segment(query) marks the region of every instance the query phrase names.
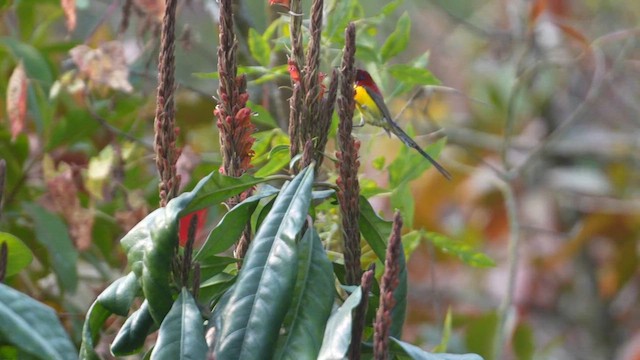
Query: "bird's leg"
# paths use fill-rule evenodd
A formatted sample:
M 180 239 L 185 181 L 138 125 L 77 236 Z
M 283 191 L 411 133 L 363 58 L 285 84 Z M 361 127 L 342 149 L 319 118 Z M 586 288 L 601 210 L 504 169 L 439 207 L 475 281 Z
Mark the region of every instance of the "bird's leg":
M 355 127 L 363 127 L 365 124 L 364 116 L 361 114 L 360 119 L 360 121 L 357 125 L 355 124 L 351 126 Z

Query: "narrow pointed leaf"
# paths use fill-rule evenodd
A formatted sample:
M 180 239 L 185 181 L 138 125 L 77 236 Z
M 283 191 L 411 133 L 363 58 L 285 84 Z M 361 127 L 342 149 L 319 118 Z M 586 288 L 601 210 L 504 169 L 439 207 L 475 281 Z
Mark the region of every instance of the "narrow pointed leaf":
M 244 226 L 248 221 L 255 210 L 260 200 L 273 195 L 279 191 L 274 188 L 269 187 L 256 194 L 251 196 L 235 206 L 226 214 L 222 218 L 217 226 L 212 230 L 204 244 L 194 257 L 197 260 L 209 255 L 217 254 L 226 250 L 238 240 L 244 230 Z
M 139 352 L 144 344 L 147 337 L 154 329 L 154 322 L 148 308 L 148 303 L 145 299 L 140 308 L 129 316 L 119 331 L 112 343 L 110 349 L 114 356 L 125 356 Z
M 298 265 L 297 278 L 293 298 L 290 309 L 285 320 L 285 334 L 281 339 L 276 359 L 306 359 L 315 360 L 322 344 L 324 328 L 330 315 L 334 299 L 334 281 L 332 265 L 327 256 L 320 239 L 315 229 L 309 228 L 298 245 Z
M 264 359 L 272 356 L 282 322 L 288 309 L 295 283 L 297 264 L 295 239 L 305 221 L 311 201 L 311 187 L 314 177 L 313 166 L 304 170 L 294 178 L 288 186 L 280 192 L 271 211 L 264 220 L 249 248 L 236 283 L 231 290 L 231 294 L 228 302 L 222 311 L 221 324 L 216 339 L 215 350 L 216 360 L 235 359 Z
M 392 319 L 391 320 L 390 335 L 397 338 L 401 338 L 406 315 L 408 284 L 408 279 L 406 261 L 404 253 L 404 247 L 401 243 L 401 250 L 399 254 L 398 263 L 400 270 L 398 278 L 399 282 L 398 285 L 394 291 L 393 295 L 395 302 L 391 315 Z
M 78 279 L 76 266 L 78 254 L 68 233 L 67 227 L 60 217 L 48 211 L 39 205 L 31 203 L 24 203 L 23 206 L 34 222 L 36 237 L 38 241 L 47 248 L 50 261 L 57 277 L 62 288 L 73 293 L 77 286 Z
M 382 263 L 384 263 L 386 254 L 386 245 L 392 229 L 392 222 L 384 220 L 376 214 L 368 200 L 361 198 L 360 205 L 360 229 L 365 239 Z M 406 314 L 408 281 L 407 277 L 406 260 L 402 249 L 400 258 L 398 260 L 401 271 L 399 275 L 399 282 L 398 286 L 394 292 L 394 296 L 396 303 L 392 312 L 392 322 L 390 332 L 392 336 L 400 337 Z
M 390 339 L 390 352 L 399 355 L 407 357 L 413 360 L 483 360 L 483 358 L 476 354 L 458 354 L 436 353 L 429 353 L 414 345 L 398 340 L 392 336 Z
M 408 44 L 410 35 L 411 21 L 409 15 L 405 12 L 400 18 L 393 33 L 390 35 L 382 46 L 381 50 L 381 57 L 384 63 L 386 62 L 406 49 Z
M 49 307 L 6 285 L 0 283 L 0 331 L 0 338 L 38 359 L 77 359 L 76 349 L 62 326 L 55 311 Z
M 349 347 L 351 338 L 352 320 L 353 317 L 352 312 L 360 303 L 362 295 L 361 287 L 358 286 L 342 305 L 331 316 L 328 321 L 325 329 L 323 341 L 318 358 L 320 360 L 326 360 L 345 359 Z
M 204 329 L 203 320 L 198 307 L 193 297 L 186 288 L 182 288 L 180 295 L 163 321 L 158 334 L 158 338 L 151 356 L 151 360 L 167 360 L 182 359 L 191 360 L 206 359 L 208 349 L 204 335 Z
M 386 255 L 386 242 L 387 242 L 391 232 L 392 223 L 380 218 L 375 212 L 373 208 L 367 199 L 361 196 L 359 203 L 360 205 L 360 213 L 359 224 L 361 232 L 363 236 L 380 261 L 384 263 Z
M 126 316 L 135 296 L 140 288 L 134 273 L 132 272 L 125 276 L 115 281 L 101 293 L 86 314 L 82 332 L 82 344 L 79 356 L 83 359 L 99 359 L 94 348 L 99 336 L 100 330 L 109 316 L 114 313 L 122 316 Z
M 33 259 L 33 254 L 31 251 L 20 239 L 13 235 L 5 232 L 0 232 L 0 245 L 5 242 L 7 245 L 7 254 L 8 254 L 5 272 L 5 276 L 8 277 L 16 274 L 29 265 Z
M 248 175 L 244 175 L 240 177 L 232 177 L 223 175 L 216 171 L 203 178 L 194 188 L 189 194 L 190 199 L 188 205 L 181 211 L 181 215 L 187 214 L 200 209 L 221 203 L 231 197 L 239 194 L 251 187 L 265 181 L 265 180 L 252 177 Z

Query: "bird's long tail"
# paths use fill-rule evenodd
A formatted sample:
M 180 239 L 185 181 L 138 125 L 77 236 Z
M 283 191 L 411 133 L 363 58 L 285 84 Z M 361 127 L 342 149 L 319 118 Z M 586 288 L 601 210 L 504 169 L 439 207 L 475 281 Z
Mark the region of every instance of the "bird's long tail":
M 390 126 L 390 130 L 406 145 L 416 150 L 434 166 L 443 176 L 449 180 L 451 180 L 452 176 L 447 170 L 428 154 L 401 128 L 393 121 L 388 121 Z

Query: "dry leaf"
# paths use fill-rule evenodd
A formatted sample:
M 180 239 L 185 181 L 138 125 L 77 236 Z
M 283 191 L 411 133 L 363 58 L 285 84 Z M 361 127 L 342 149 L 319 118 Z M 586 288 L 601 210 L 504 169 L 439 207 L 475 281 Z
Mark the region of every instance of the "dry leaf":
M 66 27 L 69 32 L 73 32 L 75 29 L 77 21 L 76 12 L 76 4 L 75 0 L 61 0 L 61 6 L 64 12 L 66 20 Z
M 14 141 L 19 134 L 23 132 L 25 124 L 27 105 L 27 79 L 23 64 L 20 62 L 13 72 L 9 80 L 7 91 L 7 111 L 9 122 L 11 126 L 12 141 Z
M 49 194 L 49 199 L 54 210 L 63 216 L 69 227 L 69 233 L 76 247 L 80 252 L 90 248 L 92 241 L 92 231 L 94 220 L 94 212 L 92 208 L 88 209 L 82 207 L 78 197 L 79 189 L 74 177 L 73 169 L 67 163 L 60 163 L 57 170 L 52 169 L 53 163 L 50 161 L 43 161 L 43 168 Z
M 134 90 L 128 80 L 129 70 L 124 55 L 124 50 L 121 42 L 117 41 L 111 41 L 103 44 L 94 50 L 85 45 L 79 45 L 70 50 L 70 54 L 81 75 L 90 82 L 89 87 L 99 85 L 106 86 L 115 90 L 120 90 L 127 93 Z

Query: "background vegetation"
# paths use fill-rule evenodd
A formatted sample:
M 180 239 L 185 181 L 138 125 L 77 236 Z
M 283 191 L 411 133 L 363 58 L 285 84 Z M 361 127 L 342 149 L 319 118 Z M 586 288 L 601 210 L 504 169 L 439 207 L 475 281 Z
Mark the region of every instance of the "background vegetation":
M 449 183 L 400 143 L 374 127 L 355 130 L 360 142 L 361 190 L 384 219 L 391 219 L 394 209 L 401 209 L 405 223 L 403 242 L 408 255 L 408 306 L 403 338 L 428 350 L 477 353 L 486 358 L 555 358 L 634 359 L 640 351 L 638 242 L 640 236 L 639 105 L 640 49 L 638 45 L 640 5 L 633 1 L 505 1 L 327 1 L 321 70 L 329 74 L 341 61 L 345 24 L 354 19 L 358 33 L 356 61 L 374 74 L 402 128 L 410 129 L 420 144 L 441 155 L 438 160 L 455 175 Z M 127 258 L 118 240 L 158 205 L 158 180 L 153 147 L 160 23 L 165 9 L 161 1 L 43 1 L 0 1 L 0 122 L 0 157 L 6 161 L 6 178 L 0 215 L 0 235 L 10 248 L 5 284 L 53 308 L 78 349 L 88 308 L 106 286 L 127 273 Z M 177 19 L 176 70 L 177 146 L 183 149 L 178 164 L 181 191 L 193 189 L 197 181 L 223 164 L 213 112 L 218 85 L 216 57 L 219 9 L 216 1 L 180 1 Z M 238 1 L 236 9 L 239 72 L 248 74 L 252 120 L 257 127 L 252 174 L 259 177 L 275 174 L 289 165 L 287 125 L 291 84 L 285 56 L 290 48 L 285 10 L 262 1 Z M 331 256 L 339 256 L 339 231 L 335 209 L 322 209 L 315 225 Z M 195 242 L 198 247 L 227 210 L 222 206 L 210 208 Z M 335 120 L 321 172 L 327 182 L 334 181 Z M 113 337 L 123 321 L 109 319 L 104 337 Z M 364 247 L 363 262 L 376 257 Z M 303 1 L 306 22 L 311 1 Z

